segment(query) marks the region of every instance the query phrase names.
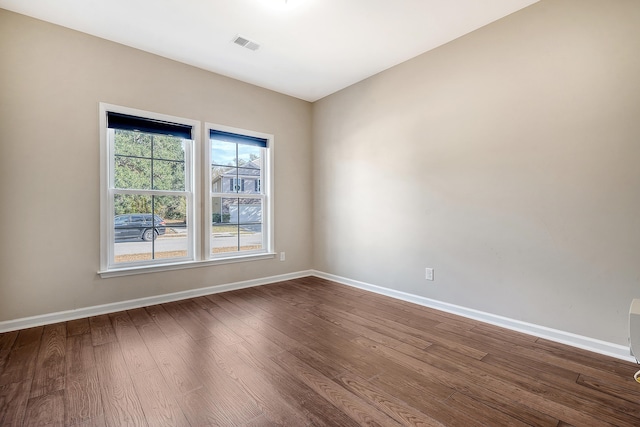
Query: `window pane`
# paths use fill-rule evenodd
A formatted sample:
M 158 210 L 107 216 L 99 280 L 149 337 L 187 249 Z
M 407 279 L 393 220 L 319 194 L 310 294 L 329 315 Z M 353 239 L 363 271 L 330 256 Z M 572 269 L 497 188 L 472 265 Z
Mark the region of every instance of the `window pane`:
M 146 231 L 152 229 L 153 225 L 149 225 L 145 220 L 145 214 L 149 215 L 148 219 L 151 219 L 152 206 L 152 197 L 139 195 L 123 195 L 115 194 L 114 199 L 114 262 L 119 263 L 145 261 L 153 259 L 152 235 Z
M 114 212 L 116 216 L 116 223 L 118 215 L 137 213 L 150 213 L 152 209 L 151 200 L 151 196 L 135 195 L 128 195 L 116 194 L 114 197 Z
M 238 169 L 234 167 L 230 167 L 212 166 L 212 177 L 211 190 L 212 192 L 229 193 L 234 193 L 238 192 L 240 182 L 238 180 Z
M 230 166 L 237 166 L 237 151 L 236 153 L 237 144 L 228 142 L 211 139 L 211 165 Z
M 211 200 L 212 224 L 211 233 L 211 242 L 212 254 L 218 254 L 228 252 L 237 252 L 239 245 L 238 237 L 239 232 L 237 215 L 235 219 L 231 217 L 231 212 L 237 212 L 238 198 L 229 198 L 213 197 Z
M 259 250 L 263 249 L 262 228 L 262 199 L 256 198 L 232 198 L 212 197 L 211 202 L 212 217 L 211 238 L 212 255 L 224 253 Z
M 262 149 L 261 147 L 254 146 L 250 145 L 238 144 L 238 166 L 243 167 L 251 167 L 260 168 L 260 160 Z
M 114 263 L 129 263 L 164 258 L 179 258 L 188 256 L 188 245 L 186 217 L 186 197 L 180 196 L 158 196 L 124 195 L 115 194 L 114 199 Z
M 251 252 L 261 252 L 266 249 L 263 236 L 268 236 L 269 230 L 264 228 L 263 205 L 269 195 L 264 191 L 268 186 L 263 173 L 264 164 L 268 148 L 256 143 L 257 139 L 236 134 L 217 135 L 212 129 L 210 140 L 210 180 L 208 184 L 211 192 L 210 207 L 212 216 L 210 242 L 212 256 L 221 255 L 233 256 Z
M 234 213 L 233 206 L 230 206 L 231 221 L 237 220 L 241 226 L 245 225 L 248 226 L 262 223 L 262 200 L 258 198 L 241 198 L 236 206 L 238 211 Z
M 238 225 L 228 224 L 212 224 L 211 241 L 211 250 L 213 255 L 231 252 L 237 252 L 239 244 L 238 239 L 239 232 Z
M 184 144 L 182 139 L 166 135 L 153 135 L 153 159 L 175 160 L 184 161 Z
M 260 193 L 260 185 L 261 173 L 260 169 L 254 168 L 238 168 L 239 188 L 238 193 Z
M 154 259 L 169 258 L 179 258 L 188 256 L 188 235 L 187 212 L 187 202 L 186 197 L 180 196 L 154 196 L 155 215 L 164 220 L 164 227 L 158 228 L 158 232 L 154 247 Z M 162 228 L 165 230 L 162 234 Z
M 114 174 L 114 184 L 115 188 L 130 189 L 151 189 L 151 160 L 137 158 L 116 156 L 114 160 L 115 173 Z
M 114 152 L 116 155 L 133 156 L 151 158 L 151 135 L 149 134 L 125 130 L 115 130 Z
M 240 225 L 240 251 L 247 251 L 263 249 L 262 228 L 262 224 L 254 224 L 250 225 L 244 224 L 246 225 Z
M 153 160 L 153 189 L 161 190 L 185 191 L 185 163 L 182 161 L 175 161 Z

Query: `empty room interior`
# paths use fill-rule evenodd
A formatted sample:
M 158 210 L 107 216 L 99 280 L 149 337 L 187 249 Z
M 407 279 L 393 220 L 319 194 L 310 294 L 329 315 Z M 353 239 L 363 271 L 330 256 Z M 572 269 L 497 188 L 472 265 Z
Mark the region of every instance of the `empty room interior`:
M 87 426 L 159 425 L 286 426 L 416 425 L 441 426 L 640 426 L 640 382 L 635 352 L 640 350 L 640 263 L 640 0 L 405 0 L 399 2 L 318 0 L 60 1 L 0 1 L 0 426 L 42 425 Z

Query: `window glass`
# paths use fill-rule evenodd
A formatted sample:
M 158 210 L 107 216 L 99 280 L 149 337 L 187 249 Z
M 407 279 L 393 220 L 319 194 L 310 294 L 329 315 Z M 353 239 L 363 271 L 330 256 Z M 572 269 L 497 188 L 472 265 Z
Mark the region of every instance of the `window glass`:
M 264 161 L 268 148 L 267 140 L 235 133 L 224 132 L 211 129 L 210 134 L 210 155 L 211 187 L 210 208 L 212 220 L 210 243 L 211 257 L 225 257 L 247 253 L 264 252 L 268 250 L 268 228 L 265 228 L 264 206 L 269 202 L 269 197 L 261 184 L 265 179 Z

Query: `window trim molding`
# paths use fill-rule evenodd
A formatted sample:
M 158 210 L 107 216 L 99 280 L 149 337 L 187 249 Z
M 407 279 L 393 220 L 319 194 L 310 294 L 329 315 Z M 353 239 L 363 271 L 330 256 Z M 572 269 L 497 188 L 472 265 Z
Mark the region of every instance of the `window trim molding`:
M 203 260 L 226 262 L 230 260 L 271 255 L 275 254 L 274 249 L 274 196 L 273 192 L 274 170 L 273 164 L 275 140 L 274 135 L 210 122 L 204 122 L 204 140 L 207 142 L 203 144 L 203 172 L 206 176 L 207 187 L 203 189 L 204 212 L 202 224 L 205 230 L 210 226 L 209 221 L 212 216 L 210 199 L 211 161 L 210 130 L 218 131 L 267 140 L 263 162 L 264 169 L 263 174 L 267 185 L 261 184 L 261 188 L 264 192 L 263 221 L 263 234 L 267 229 L 266 236 L 263 240 L 265 247 L 258 252 L 252 251 L 234 252 L 211 256 L 211 250 L 210 233 L 201 233 L 207 237 L 203 243 Z
M 118 268 L 107 270 L 101 270 L 97 272 L 101 278 L 108 278 L 167 271 L 196 268 L 219 265 L 261 260 L 274 259 L 277 254 L 272 252 L 266 253 L 243 255 L 232 257 L 203 260 L 174 262 L 174 263 L 159 264 L 139 266 L 128 266 L 125 268 Z

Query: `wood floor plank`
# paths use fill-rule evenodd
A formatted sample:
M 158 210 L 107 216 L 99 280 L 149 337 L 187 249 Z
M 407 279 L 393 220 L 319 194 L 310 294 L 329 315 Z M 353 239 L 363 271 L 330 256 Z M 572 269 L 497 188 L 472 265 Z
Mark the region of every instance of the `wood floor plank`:
M 65 386 L 65 364 L 66 342 L 67 331 L 64 322 L 45 326 L 37 359 L 33 381 L 31 387 L 30 397 L 32 398 L 51 393 L 59 390 L 63 390 Z
M 228 375 L 218 366 L 218 362 L 188 335 L 176 335 L 169 338 L 180 357 L 188 361 L 196 370 L 204 385 L 187 393 L 183 394 L 178 398 L 178 402 L 184 414 L 192 425 L 242 425 L 257 417 L 261 414 L 254 400 L 240 389 L 233 377 Z
M 102 416 L 104 412 L 103 409 L 98 372 L 96 367 L 91 367 L 81 372 L 76 372 L 66 377 L 66 386 L 64 390 L 65 424 L 69 426 L 79 424 Z
M 457 363 L 451 352 L 440 349 L 441 353 L 449 355 L 449 359 L 445 359 L 440 355 L 432 355 L 437 348 L 435 345 L 425 350 L 420 361 L 426 365 L 416 364 L 416 366 L 431 366 L 436 362 L 443 369 L 465 378 L 467 381 L 485 385 L 501 391 L 512 399 L 516 399 L 520 402 L 527 402 L 531 405 L 538 408 L 544 408 L 544 412 L 556 418 L 587 426 L 592 418 L 587 412 L 594 407 L 590 402 L 578 396 L 565 393 L 560 389 L 550 386 L 541 388 L 535 377 L 527 378 L 523 375 L 513 374 L 504 369 L 493 367 L 471 358 L 467 358 L 463 364 Z M 615 412 L 603 407 L 601 409 L 613 415 Z
M 154 323 L 144 325 L 138 328 L 140 334 L 152 355 L 167 384 L 175 395 L 181 395 L 203 387 L 202 379 L 193 369 L 196 365 L 194 360 L 185 360 L 176 352 L 174 347 L 169 340 L 173 335 L 169 338 L 165 336 L 158 326 Z
M 147 422 L 141 405 L 128 373 L 127 368 L 119 345 L 116 341 L 94 347 L 96 362 L 106 424 L 110 426 L 146 426 Z
M 160 371 L 157 369 L 139 373 L 132 375 L 133 383 L 141 402 L 148 423 L 152 426 L 175 426 L 177 427 L 190 425 L 165 382 Z
M 246 289 L 242 289 L 226 293 L 218 294 L 218 296 L 231 304 L 236 306 L 250 314 L 251 317 L 259 318 L 266 317 L 270 317 L 271 313 L 267 311 L 257 303 L 257 298 L 250 292 Z M 222 304 L 221 307 L 226 308 Z
M 365 400 L 370 402 L 388 415 L 404 425 L 411 426 L 446 426 L 443 423 L 417 410 L 409 405 L 405 402 L 391 395 L 367 381 L 351 374 L 346 373 L 335 380 L 342 385 L 348 390 Z
M 155 369 L 157 368 L 156 364 L 147 347 L 129 316 L 127 312 L 118 312 L 110 315 L 109 316 L 118 341 L 122 350 L 123 356 L 129 371 L 131 375 Z
M 187 301 L 181 304 L 188 312 L 193 314 L 196 319 L 207 329 L 209 330 L 211 338 L 216 340 L 221 345 L 226 345 L 237 344 L 243 340 L 232 330 L 206 310 L 201 307 L 193 301 Z
M 628 401 L 615 396 L 603 394 L 594 389 L 583 387 L 575 382 L 559 381 L 553 374 L 540 371 L 531 372 L 527 367 L 509 365 L 501 363 L 492 363 L 495 359 L 488 358 L 483 360 L 483 364 L 491 365 L 492 369 L 484 369 L 489 373 L 506 378 L 519 387 L 534 391 L 540 394 L 543 392 L 546 397 L 570 406 L 580 406 L 583 411 L 616 420 L 616 424 L 640 425 L 640 406 L 632 404 Z
M 465 413 L 466 415 L 482 425 L 489 425 L 493 427 L 524 427 L 530 425 L 511 416 L 491 406 L 486 405 L 475 399 L 462 393 L 456 392 L 447 399 L 445 403 L 452 409 L 461 413 Z
M 485 325 L 478 325 L 468 330 L 473 332 L 487 336 L 505 340 L 513 344 L 522 345 L 530 345 L 536 342 L 538 337 L 511 330 L 487 324 Z
M 622 379 L 624 382 L 613 383 L 581 374 L 577 379 L 576 383 L 584 387 L 590 388 L 599 392 L 599 394 L 605 394 L 616 398 L 623 399 L 633 404 L 635 409 L 637 409 L 637 402 L 640 402 L 640 388 L 632 377 L 629 376 Z
M 23 381 L 0 385 L 0 426 L 18 426 L 22 425 L 29 397 L 31 382 L 31 378 Z
M 486 352 L 473 346 L 466 342 L 452 339 L 444 334 L 440 333 L 437 328 L 440 323 L 434 325 L 431 323 L 415 327 L 416 322 L 410 322 L 401 318 L 398 314 L 393 316 L 389 315 L 382 316 L 377 312 L 370 312 L 358 309 L 353 309 L 351 313 L 375 323 L 385 326 L 392 330 L 396 330 L 400 333 L 408 334 L 414 337 L 432 344 L 436 343 L 463 354 L 471 356 L 480 359 L 486 355 Z
M 237 317 L 210 300 L 205 298 L 195 298 L 194 302 L 204 310 L 208 312 L 215 320 L 225 326 L 230 330 L 238 337 L 243 338 L 226 344 L 232 344 L 241 342 L 242 340 L 254 342 L 255 344 L 260 346 L 261 350 L 270 355 L 285 350 L 250 326 L 246 322 L 252 320 L 259 323 L 259 320 L 248 316 Z
M 24 418 L 23 426 L 43 426 L 60 427 L 64 426 L 64 405 L 63 390 L 58 390 L 48 394 L 42 395 L 29 399 Z
M 635 366 L 630 366 L 629 363 L 623 362 L 613 358 L 595 354 L 586 350 L 575 348 L 559 343 L 554 342 L 540 338 L 536 338 L 536 348 L 557 356 L 604 372 L 608 372 L 615 375 L 632 376 L 637 370 Z
M 220 408 L 217 401 L 212 397 L 210 392 L 204 387 L 202 387 L 180 396 L 178 398 L 180 406 L 191 425 L 196 426 L 222 426 L 241 425 L 249 421 L 232 423 L 226 416 Z
M 95 420 L 103 415 L 103 409 L 98 375 L 91 336 L 87 334 L 68 336 L 66 342 L 66 384 L 64 392 L 65 414 L 65 425 L 72 425 L 81 424 L 89 420 Z
M 338 425 L 342 426 L 355 425 L 356 422 L 345 413 L 341 411 L 293 375 L 289 371 L 284 369 L 273 360 L 274 356 L 268 357 L 253 345 L 249 343 L 243 343 L 223 350 L 234 353 L 221 355 L 224 360 L 230 360 L 234 354 L 255 372 L 260 372 L 264 380 L 272 386 L 272 390 L 276 391 L 278 397 L 283 399 L 302 416 L 307 420 L 307 424 L 315 426 L 333 426 Z M 265 399 L 273 399 L 273 395 L 267 395 Z M 248 387 L 253 379 L 249 377 Z M 275 419 L 273 415 L 269 413 L 270 418 Z
M 258 311 L 254 308 L 248 310 L 240 306 L 236 303 L 233 303 L 226 298 L 220 294 L 212 294 L 202 298 L 206 299 L 210 301 L 220 308 L 225 310 L 234 316 L 241 319 L 241 318 L 253 316 L 252 312 Z
M 623 387 L 628 384 L 620 375 L 609 371 L 596 368 L 545 350 L 536 345 L 523 346 L 512 343 L 507 340 L 493 338 L 483 334 L 479 334 L 471 330 L 462 330 L 458 328 L 454 328 L 446 327 L 446 332 L 464 338 L 466 342 L 488 353 L 503 354 L 509 354 L 515 357 L 521 357 L 527 360 L 536 360 L 575 373 L 588 375 L 608 381 L 614 384 L 619 384 Z M 626 363 L 628 371 L 633 375 L 634 369 L 634 365 L 630 363 Z M 609 360 L 612 359 L 602 355 L 602 359 Z
M 35 369 L 38 352 L 41 344 L 41 337 L 45 327 L 36 327 L 19 331 L 18 335 L 7 358 L 3 369 L 0 373 L 0 385 L 8 384 L 16 382 L 21 382 L 28 378 L 30 384 L 32 382 Z
M 90 328 L 92 340 L 93 345 L 96 346 L 113 342 L 115 342 L 117 339 L 111 323 L 110 319 L 108 315 L 101 315 L 99 316 L 94 316 L 89 318 Z
M 83 421 L 73 425 L 73 427 L 106 427 L 107 425 L 103 415 L 97 417 L 86 420 Z
M 263 323 L 268 323 L 275 328 L 288 335 L 306 347 L 318 353 L 326 355 L 338 365 L 365 378 L 371 378 L 379 374 L 383 369 L 380 364 L 375 363 L 377 358 L 371 356 L 371 354 L 349 341 L 336 336 L 331 335 L 330 339 L 318 340 L 316 334 L 320 331 L 300 328 L 287 320 L 278 318 L 263 319 Z
M 317 301 L 306 292 L 302 291 L 294 285 L 292 281 L 283 281 L 278 284 L 278 286 L 261 286 L 254 289 L 268 298 L 278 298 L 285 302 L 292 307 L 297 307 L 303 309 L 316 305 Z
M 446 403 L 447 399 L 454 393 L 453 389 L 443 381 L 441 376 L 436 380 L 427 374 L 419 374 L 406 369 L 389 369 L 382 374 L 370 381 L 371 386 L 386 391 L 389 395 L 401 396 L 404 401 L 413 408 L 428 415 L 433 419 L 446 425 L 473 426 L 482 425 L 475 421 L 474 417 L 468 416 Z
M 278 425 L 278 424 L 268 420 L 265 416 L 261 415 L 261 416 L 257 417 L 243 425 L 242 427 L 274 427 Z
M 326 304 L 320 304 L 312 310 L 315 314 L 328 320 L 333 319 L 334 323 L 342 327 L 347 328 L 355 334 L 366 337 L 387 346 L 396 347 L 405 344 L 420 348 L 425 348 L 432 344 L 432 343 L 397 330 L 395 330 L 347 312 L 337 309 Z
M 0 334 L 0 371 L 1 373 L 12 348 L 14 343 L 16 340 L 18 335 L 18 331 L 9 332 Z
M 279 301 L 267 298 L 263 293 L 259 291 L 255 288 L 247 288 L 233 292 L 234 296 L 242 295 L 243 298 L 250 300 L 252 306 L 255 307 L 256 314 L 254 317 L 262 318 L 261 313 L 264 313 L 264 317 L 270 317 L 273 313 L 277 312 L 277 308 L 281 305 Z
M 155 305 L 151 306 L 145 307 L 145 309 L 149 315 L 158 326 L 165 335 L 168 336 L 187 333 L 175 320 L 170 314 L 166 312 L 162 305 Z M 135 325 L 138 326 L 143 326 L 141 325 Z
M 402 318 L 412 319 L 416 324 L 418 328 L 438 325 L 444 323 L 455 326 L 462 329 L 471 329 L 477 326 L 483 325 L 483 323 L 478 321 L 466 318 L 449 313 L 422 306 L 409 302 L 395 299 L 387 296 L 369 292 L 364 292 L 358 299 L 359 306 L 364 310 L 369 311 L 378 312 L 384 317 L 390 315 L 399 316 Z M 346 301 L 353 301 L 353 298 L 344 298 Z
M 360 398 L 346 389 L 340 386 L 314 369 L 305 364 L 294 356 L 287 352 L 283 352 L 273 358 L 282 367 L 287 369 L 299 379 L 321 396 L 327 400 L 355 421 L 362 424 L 385 426 L 400 426 L 401 424 L 393 419 L 383 412 L 368 404 Z
M 90 334 L 90 324 L 88 318 L 79 319 L 73 320 L 66 322 L 67 334 L 69 336 L 81 335 L 86 334 Z
M 330 357 L 308 348 L 283 332 L 267 324 L 263 320 L 248 318 L 243 321 L 250 326 L 256 331 L 277 345 L 278 347 L 290 352 L 303 361 L 322 373 L 327 377 L 332 378 L 344 372 L 345 368 L 335 363 L 335 360 Z
M 65 359 L 66 365 L 66 370 L 65 372 L 67 376 L 78 374 L 83 374 L 88 370 L 95 367 L 96 364 L 92 340 L 90 335 L 75 335 L 67 338 L 66 343 L 66 355 Z
M 163 304 L 162 306 L 184 330 L 188 334 L 194 339 L 196 340 L 212 336 L 212 332 L 204 325 L 199 320 L 197 314 L 185 308 L 178 302 Z
M 440 360 L 428 354 L 432 347 L 409 355 L 394 349 L 386 348 L 368 340 L 361 338 L 355 341 L 375 352 L 385 355 L 394 361 L 411 370 L 458 392 L 467 393 L 474 397 L 480 397 L 482 402 L 498 409 L 512 406 L 518 409 L 514 412 L 505 412 L 526 423 L 541 426 L 551 426 L 557 424 L 558 419 L 539 412 L 527 404 L 528 400 L 524 397 L 516 400 L 517 394 L 511 395 L 512 388 L 507 384 L 485 384 L 476 376 L 472 378 L 467 378 L 467 369 L 464 364 L 458 364 L 455 360 Z M 384 380 L 387 386 L 394 387 L 393 380 L 382 375 L 373 382 Z M 415 405 L 420 405 L 421 401 L 414 401 Z M 420 354 L 424 360 L 416 359 Z M 475 360 L 469 357 L 468 362 Z M 430 414 L 429 409 L 424 409 Z M 492 379 L 488 377 L 487 382 Z M 400 388 L 395 388 L 400 392 Z
M 578 373 L 547 363 L 521 356 L 515 356 L 507 352 L 501 352 L 497 354 L 489 353 L 481 359 L 483 362 L 506 367 L 510 367 L 524 369 L 534 372 L 539 372 L 546 375 L 550 375 L 555 379 L 554 384 L 575 383 L 579 376 Z
M 433 329 L 440 325 L 440 321 L 433 319 L 431 315 L 423 319 L 419 316 L 394 313 L 385 313 L 383 316 L 377 306 L 360 305 L 348 301 L 343 298 L 338 298 L 334 295 L 320 297 L 327 301 L 327 306 L 339 308 L 343 312 L 349 314 L 354 322 L 358 318 L 367 323 L 368 327 L 373 328 L 382 333 L 394 334 L 388 332 L 395 330 L 395 334 L 407 344 L 419 347 L 424 347 L 433 341 L 465 354 L 474 354 L 479 359 L 487 354 L 470 346 L 449 339 L 445 336 L 432 334 Z M 414 343 L 409 336 L 413 338 L 427 344 Z M 470 329 L 473 325 L 467 325 L 466 329 Z M 440 320 L 449 321 L 446 317 Z
M 148 313 L 144 308 L 135 308 L 137 309 L 126 310 L 133 323 L 136 327 L 141 326 L 145 324 L 151 323 L 154 321 Z
M 211 340 L 207 339 L 200 341 L 202 348 L 214 357 L 219 365 L 235 380 L 245 393 L 254 399 L 266 418 L 280 425 L 304 425 L 310 423 L 314 425 L 332 425 L 350 423 L 350 421 L 339 414 L 334 414 L 328 417 L 323 414 L 327 411 L 319 409 L 327 406 L 325 401 L 320 402 L 313 395 L 311 390 L 295 380 L 270 359 L 268 353 L 263 352 L 260 346 L 261 340 L 253 341 L 250 336 L 248 341 L 240 345 L 225 347 L 216 346 Z M 254 353 L 247 349 L 255 349 Z M 305 401 L 301 405 L 300 400 Z
M 208 391 L 214 397 L 219 407 L 223 408 L 228 417 L 236 423 L 246 422 L 262 413 L 261 409 L 266 410 L 266 415 L 272 415 L 274 406 L 283 411 L 278 413 L 284 418 L 288 418 L 285 406 L 277 406 L 277 397 L 273 396 L 273 400 L 266 404 L 255 399 L 262 397 L 263 384 L 260 380 L 261 374 L 242 363 L 236 355 L 232 357 L 225 357 L 220 355 L 231 355 L 230 346 L 221 345 L 212 337 L 195 342 L 188 336 L 176 336 L 171 339 L 183 358 L 203 361 L 199 365 L 198 372 L 206 379 L 205 383 Z M 271 389 L 266 392 L 277 396 L 277 390 Z M 246 388 L 247 381 L 254 388 L 250 389 Z

